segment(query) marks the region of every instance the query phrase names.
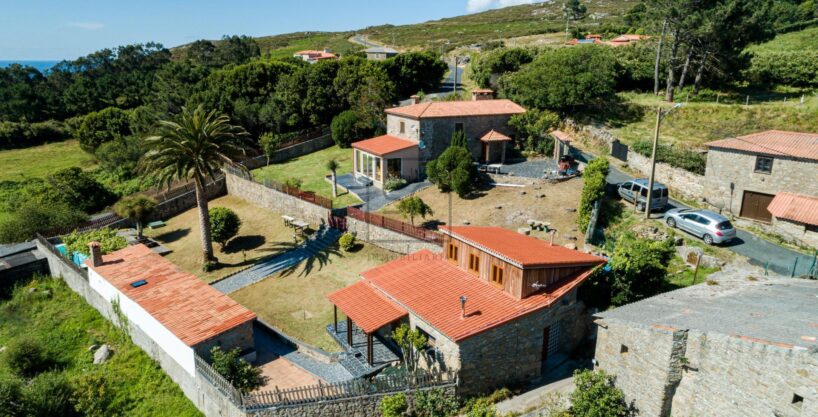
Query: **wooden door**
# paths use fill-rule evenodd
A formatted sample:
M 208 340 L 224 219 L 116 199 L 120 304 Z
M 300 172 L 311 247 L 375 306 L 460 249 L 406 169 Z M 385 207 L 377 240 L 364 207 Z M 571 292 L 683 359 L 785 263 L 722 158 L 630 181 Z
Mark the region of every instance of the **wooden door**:
M 483 161 L 487 163 L 490 162 L 489 159 L 489 144 L 487 143 L 482 143 L 482 149 L 483 157 Z
M 772 220 L 772 215 L 767 208 L 774 197 L 773 195 L 749 191 L 744 191 L 740 215 L 742 217 L 768 222 Z
M 541 358 L 542 362 L 547 361 L 548 357 L 548 352 L 550 343 L 550 330 L 551 330 L 550 326 L 543 329 L 543 342 L 542 347 Z

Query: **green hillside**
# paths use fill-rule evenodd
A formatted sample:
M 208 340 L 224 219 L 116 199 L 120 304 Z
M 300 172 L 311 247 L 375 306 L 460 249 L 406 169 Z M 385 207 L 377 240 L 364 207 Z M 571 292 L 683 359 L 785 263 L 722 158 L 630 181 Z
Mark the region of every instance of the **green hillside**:
M 759 45 L 751 46 L 748 50 L 754 52 L 770 52 L 818 50 L 818 26 L 794 32 L 780 34 L 770 41 Z

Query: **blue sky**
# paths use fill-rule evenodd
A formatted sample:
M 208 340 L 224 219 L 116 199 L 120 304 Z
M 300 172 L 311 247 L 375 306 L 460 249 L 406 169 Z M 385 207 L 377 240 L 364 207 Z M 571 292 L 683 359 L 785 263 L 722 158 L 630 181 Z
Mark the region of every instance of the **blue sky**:
M 399 24 L 419 22 L 509 5 L 532 2 L 527 0 L 257 0 L 131 0 L 126 2 L 118 0 L 0 0 L 0 60 L 49 60 L 72 59 L 106 47 L 151 41 L 159 42 L 169 47 L 200 39 L 216 39 L 225 34 L 242 34 L 258 36 L 309 30 L 331 31 L 350 30 L 386 23 Z

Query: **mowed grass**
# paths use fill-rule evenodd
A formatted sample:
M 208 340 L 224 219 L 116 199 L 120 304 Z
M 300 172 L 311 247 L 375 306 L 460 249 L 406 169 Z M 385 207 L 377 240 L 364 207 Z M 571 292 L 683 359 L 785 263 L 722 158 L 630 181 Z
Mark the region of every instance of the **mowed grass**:
M 164 219 L 167 225 L 157 229 L 146 229 L 144 234 L 154 238 L 173 251 L 165 257 L 182 269 L 199 277 L 205 281 L 210 282 L 250 266 L 258 260 L 291 248 L 293 242 L 291 229 L 284 226 L 280 214 L 258 206 L 234 196 L 226 196 L 209 201 L 209 207 L 227 207 L 236 212 L 242 221 L 242 225 L 238 235 L 223 248 L 214 242 L 214 251 L 220 262 L 219 268 L 208 272 L 202 271 L 202 246 L 201 242 L 198 209 L 194 208 L 172 218 Z
M 131 342 L 129 338 L 116 328 L 70 289 L 62 280 L 47 277 L 35 279 L 26 286 L 17 288 L 10 299 L 0 299 L 0 346 L 10 346 L 14 341 L 29 338 L 39 342 L 55 360 L 54 372 L 62 373 L 72 382 L 81 378 L 98 376 L 104 377 L 107 382 L 105 386 L 113 396 L 112 408 L 105 410 L 103 415 L 140 416 L 202 416 L 181 390 L 148 355 Z M 105 364 L 93 365 L 93 352 L 88 350 L 88 346 L 107 344 L 112 347 L 113 355 Z M 0 379 L 13 374 L 0 352 Z M 95 395 L 87 391 L 84 395 Z
M 265 321 L 279 328 L 289 335 L 326 351 L 339 351 L 340 347 L 327 333 L 325 327 L 333 321 L 333 305 L 327 300 L 326 295 L 360 280 L 359 273 L 401 256 L 369 244 L 364 244 L 352 252 L 344 252 L 335 247 L 330 248 L 320 255 L 305 261 L 290 270 L 282 272 L 257 283 L 230 294 L 232 298 L 254 312 Z M 345 320 L 345 316 L 339 310 L 339 320 Z
M 95 164 L 94 157 L 82 150 L 76 140 L 52 143 L 26 148 L 0 151 L 0 181 L 19 181 L 28 178 L 40 178 L 60 169 L 76 166 L 86 169 L 94 168 Z
M 305 191 L 311 191 L 323 197 L 332 198 L 332 184 L 324 178 L 331 173 L 326 168 L 326 163 L 331 159 L 335 159 L 341 164 L 337 172 L 340 175 L 352 172 L 353 166 L 353 150 L 349 148 L 344 149 L 336 145 L 331 147 L 283 162 L 269 165 L 252 171 L 253 177 L 258 181 L 269 180 L 284 183 L 289 179 L 298 179 L 302 181 L 301 189 Z M 339 197 L 332 200 L 335 208 L 362 203 L 357 197 L 339 188 Z
M 696 148 L 702 148 L 705 142 L 772 129 L 812 132 L 818 132 L 818 97 L 806 94 L 804 105 L 800 104 L 798 98 L 793 97 L 785 101 L 781 99 L 762 101 L 751 96 L 750 105 L 736 104 L 718 104 L 714 101 L 704 102 L 690 102 L 663 119 L 660 134 L 660 141 L 664 143 Z M 641 111 L 641 115 L 636 118 L 612 129 L 612 133 L 626 143 L 652 139 L 655 125 L 655 110 L 657 106 L 668 108 L 672 105 L 651 94 L 624 93 L 619 96 L 629 103 L 635 104 Z M 686 91 L 676 96 L 681 103 L 685 100 Z

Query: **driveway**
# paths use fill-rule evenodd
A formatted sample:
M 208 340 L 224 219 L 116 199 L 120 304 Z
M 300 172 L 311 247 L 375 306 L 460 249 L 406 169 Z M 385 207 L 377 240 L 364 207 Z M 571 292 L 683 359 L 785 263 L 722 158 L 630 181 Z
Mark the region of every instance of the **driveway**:
M 762 267 L 767 267 L 771 271 L 784 276 L 790 276 L 795 265 L 795 277 L 807 274 L 813 262 L 813 257 L 772 243 L 743 230 L 737 230 L 737 239 L 723 246 L 731 251 L 748 258 L 752 264 Z M 635 178 L 611 165 L 608 176 L 606 180 L 610 187 L 614 187 L 623 182 L 634 179 Z M 666 210 L 674 208 L 690 208 L 681 202 L 671 199 Z M 594 159 L 592 155 L 583 152 L 582 156 L 587 160 Z

